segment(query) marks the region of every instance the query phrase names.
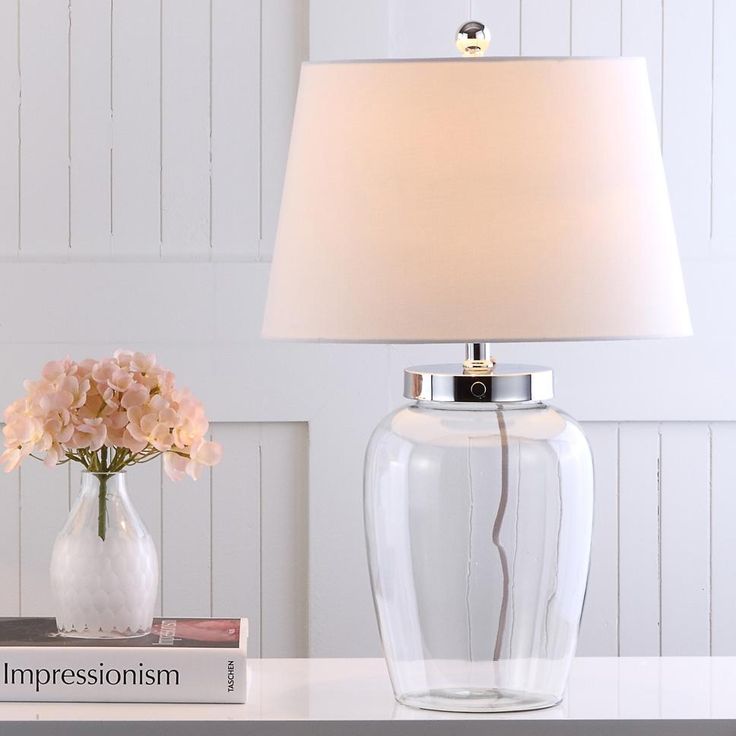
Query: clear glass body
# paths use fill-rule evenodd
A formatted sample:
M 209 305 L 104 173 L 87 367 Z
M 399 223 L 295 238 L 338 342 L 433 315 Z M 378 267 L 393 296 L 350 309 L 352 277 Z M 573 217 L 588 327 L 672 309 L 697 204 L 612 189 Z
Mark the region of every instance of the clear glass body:
M 143 636 L 151 631 L 158 586 L 158 557 L 153 539 L 135 509 L 127 492 L 125 472 L 108 474 L 85 472 L 82 476 L 81 490 L 53 547 L 50 572 L 58 632 L 64 636 L 87 638 L 114 638 Z
M 395 695 L 400 703 L 427 709 L 477 712 L 523 710 L 552 706 L 562 698 L 575 647 L 588 574 L 593 506 L 593 468 L 589 446 L 578 423 L 559 411 L 541 403 L 522 403 L 501 405 L 419 402 L 388 415 L 375 430 L 367 450 L 365 473 L 365 524 L 372 586 L 381 637 Z

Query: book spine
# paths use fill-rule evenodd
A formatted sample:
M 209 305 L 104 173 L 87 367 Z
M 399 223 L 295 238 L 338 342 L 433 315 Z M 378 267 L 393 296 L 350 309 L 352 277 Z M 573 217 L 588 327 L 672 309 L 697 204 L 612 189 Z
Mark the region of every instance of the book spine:
M 0 701 L 145 702 L 244 703 L 246 694 L 246 658 L 244 649 L 233 649 L 102 647 L 10 647 L 0 650 Z

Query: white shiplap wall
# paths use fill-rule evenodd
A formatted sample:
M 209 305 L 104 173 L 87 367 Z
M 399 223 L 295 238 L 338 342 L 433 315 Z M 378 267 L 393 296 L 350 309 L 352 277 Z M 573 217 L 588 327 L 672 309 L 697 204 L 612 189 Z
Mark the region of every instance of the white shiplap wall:
M 554 364 L 559 404 L 584 420 L 595 452 L 598 487 L 593 565 L 581 638 L 582 654 L 736 653 L 735 539 L 736 404 L 729 394 L 736 358 L 732 319 L 736 273 L 736 2 L 729 0 L 197 0 L 0 0 L 0 401 L 5 405 L 43 361 L 61 354 L 100 354 L 121 345 L 156 351 L 206 402 L 227 456 L 200 485 L 170 485 L 151 464 L 130 475 L 137 502 L 155 534 L 162 554 L 161 609 L 168 613 L 247 614 L 252 618 L 253 650 L 265 654 L 362 655 L 378 652 L 362 542 L 361 466 L 366 439 L 379 417 L 400 402 L 400 371 L 405 364 L 458 359 L 456 348 L 268 344 L 258 338 L 287 148 L 291 112 L 301 59 L 453 55 L 453 29 L 471 15 L 488 21 L 494 35 L 492 52 L 499 55 L 646 55 L 696 331 L 692 341 L 498 346 L 503 360 Z M 0 609 L 3 614 L 49 611 L 46 565 L 51 541 L 66 511 L 77 478 L 28 465 L 19 475 L 0 476 Z

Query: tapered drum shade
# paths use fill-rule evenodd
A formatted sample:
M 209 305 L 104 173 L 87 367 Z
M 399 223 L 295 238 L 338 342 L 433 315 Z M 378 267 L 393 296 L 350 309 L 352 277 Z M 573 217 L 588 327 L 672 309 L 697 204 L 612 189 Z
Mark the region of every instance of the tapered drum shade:
M 464 59 L 305 64 L 302 70 L 263 331 L 266 337 L 301 340 L 405 342 L 568 340 L 687 336 L 691 330 L 645 63 L 642 59 Z

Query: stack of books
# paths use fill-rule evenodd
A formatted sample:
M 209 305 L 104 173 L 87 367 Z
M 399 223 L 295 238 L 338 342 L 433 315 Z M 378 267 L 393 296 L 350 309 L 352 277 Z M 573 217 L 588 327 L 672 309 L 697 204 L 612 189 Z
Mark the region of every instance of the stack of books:
M 216 703 L 244 703 L 246 698 L 246 669 L 247 619 L 156 618 L 151 634 L 140 638 L 96 639 L 59 637 L 54 618 L 0 618 L 0 701 L 183 702 Z

